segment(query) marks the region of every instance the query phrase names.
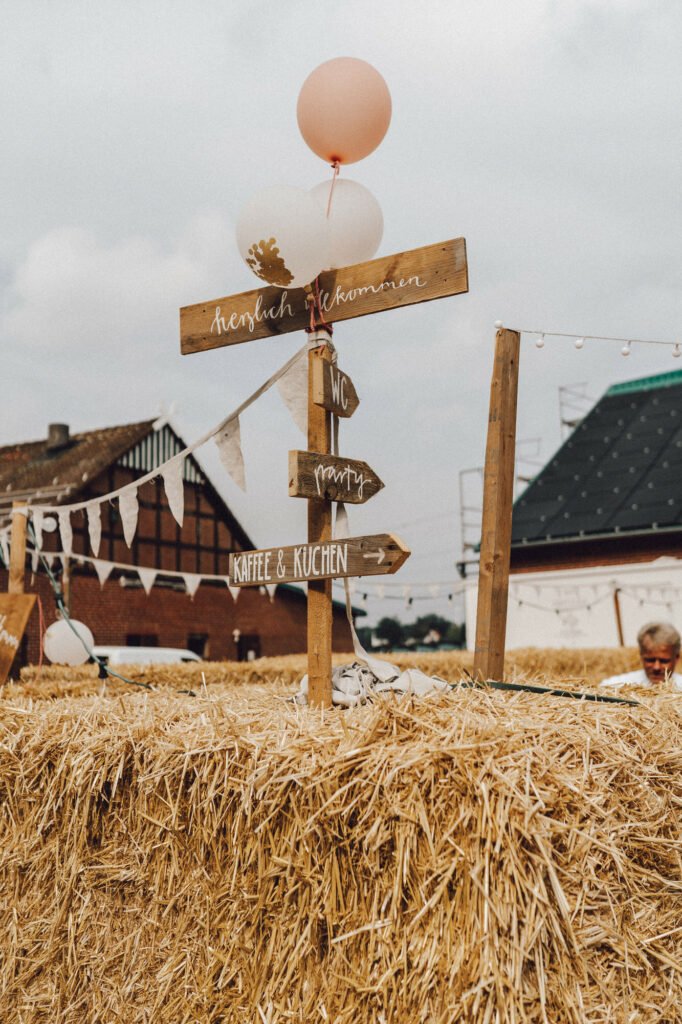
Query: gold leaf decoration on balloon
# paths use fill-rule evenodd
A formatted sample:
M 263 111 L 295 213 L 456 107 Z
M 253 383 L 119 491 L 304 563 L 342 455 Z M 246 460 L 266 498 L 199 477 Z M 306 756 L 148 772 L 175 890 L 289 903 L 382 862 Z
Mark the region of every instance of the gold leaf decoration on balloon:
M 268 283 L 280 286 L 285 286 L 291 283 L 293 276 L 286 266 L 284 261 L 279 254 L 280 250 L 277 246 L 276 239 L 273 237 L 268 240 L 261 239 L 259 243 L 255 243 L 249 248 L 246 262 L 256 276 Z

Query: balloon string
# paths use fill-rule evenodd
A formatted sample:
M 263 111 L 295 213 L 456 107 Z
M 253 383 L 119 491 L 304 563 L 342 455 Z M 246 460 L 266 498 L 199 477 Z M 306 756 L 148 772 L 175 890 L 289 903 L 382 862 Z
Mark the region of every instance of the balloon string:
M 331 165 L 333 169 L 333 174 L 331 182 L 327 206 L 326 213 L 328 219 L 330 215 L 331 207 L 335 183 L 340 171 L 340 165 L 338 161 L 334 161 Z
M 314 282 L 315 298 L 315 304 L 319 318 L 319 324 L 323 326 L 329 330 L 330 334 L 332 333 L 332 329 L 331 325 L 327 324 L 325 320 L 320 298 L 319 281 L 319 276 L 316 277 Z

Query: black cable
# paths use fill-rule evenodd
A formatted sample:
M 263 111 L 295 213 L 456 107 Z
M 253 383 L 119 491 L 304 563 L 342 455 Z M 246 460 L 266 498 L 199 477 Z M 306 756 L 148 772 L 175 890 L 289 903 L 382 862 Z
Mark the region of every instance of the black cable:
M 621 704 L 631 706 L 640 706 L 640 702 L 628 699 L 592 693 L 586 693 L 549 687 L 545 687 L 529 684 L 517 684 L 500 681 L 486 680 L 477 681 L 467 670 L 463 669 L 470 682 L 453 684 L 453 690 L 458 684 L 468 688 L 480 688 L 487 687 L 504 691 L 527 692 L 557 696 L 586 701 Z
M 109 677 L 113 677 L 128 684 L 154 692 L 154 687 L 146 683 L 128 679 L 112 670 L 105 662 L 91 651 L 88 646 L 73 625 L 63 601 L 61 586 L 57 580 L 38 546 L 32 523 L 28 522 L 27 526 L 36 551 L 44 567 L 53 590 L 56 605 L 62 617 L 67 623 L 69 627 L 81 643 L 89 658 L 99 666 L 98 677 L 106 680 Z

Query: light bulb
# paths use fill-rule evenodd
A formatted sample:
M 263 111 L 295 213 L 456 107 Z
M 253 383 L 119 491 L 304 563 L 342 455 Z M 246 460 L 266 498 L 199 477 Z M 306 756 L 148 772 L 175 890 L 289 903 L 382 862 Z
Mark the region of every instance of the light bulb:
M 581 338 L 576 339 L 575 344 L 575 348 L 578 349 L 582 349 L 584 345 L 585 339 L 581 337 Z
M 682 348 L 679 342 L 678 342 L 673 346 L 672 355 L 675 358 L 679 358 L 682 354 Z
M 540 349 L 544 347 L 545 343 L 545 337 L 543 332 L 542 334 L 540 334 L 535 343 L 536 347 Z
M 630 342 L 626 342 L 626 343 L 621 350 L 621 354 L 625 357 L 629 356 L 631 352 Z
M 494 327 L 497 329 L 501 329 L 503 326 L 503 322 L 500 320 L 496 320 L 494 323 Z

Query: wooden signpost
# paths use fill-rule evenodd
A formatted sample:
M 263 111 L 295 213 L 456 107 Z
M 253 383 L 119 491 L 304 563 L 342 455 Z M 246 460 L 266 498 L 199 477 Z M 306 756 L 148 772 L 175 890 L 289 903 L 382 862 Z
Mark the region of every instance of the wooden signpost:
M 36 600 L 36 596 L 17 593 L 11 594 L 0 594 L 0 686 L 6 681 L 10 668 L 18 651 L 30 615 Z
M 325 320 L 332 323 L 390 309 L 468 292 L 468 276 L 465 239 L 460 238 L 322 273 L 319 278 L 320 303 Z M 307 328 L 310 321 L 305 288 L 289 290 L 273 287 L 266 287 L 233 296 L 219 298 L 180 309 L 181 353 L 189 354 Z
M 331 706 L 331 656 L 332 616 L 331 579 L 338 577 L 373 575 L 396 572 L 411 553 L 392 533 L 332 540 L 332 501 L 365 502 L 384 485 L 367 463 L 331 455 L 331 415 L 349 417 L 360 403 L 351 379 L 332 363 L 331 335 L 320 328 L 317 345 L 308 352 L 308 452 L 296 451 L 289 453 L 289 494 L 308 499 L 308 544 L 236 553 L 230 556 L 230 583 L 238 587 L 308 580 L 308 701 L 315 706 Z M 330 323 L 465 292 L 469 289 L 465 240 L 460 238 L 320 274 L 316 288 L 317 312 Z M 309 328 L 311 290 L 267 287 L 182 308 L 180 312 L 181 353 L 188 354 Z
M 246 551 L 230 555 L 229 570 L 231 586 L 256 586 L 272 583 L 281 583 L 396 573 L 411 553 L 397 536 L 390 534 L 378 534 L 284 547 Z
M 289 451 L 289 495 L 293 497 L 316 498 L 322 497 L 331 500 L 356 504 L 364 503 L 376 494 L 384 485 L 377 475 L 365 462 L 312 452 L 300 451 Z
M 327 362 L 317 361 L 313 368 L 312 394 L 314 403 L 322 407 L 338 417 L 347 418 L 353 415 L 359 404 L 359 399 L 352 381 L 349 377 L 332 364 Z

